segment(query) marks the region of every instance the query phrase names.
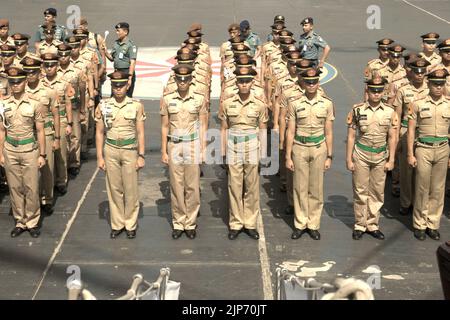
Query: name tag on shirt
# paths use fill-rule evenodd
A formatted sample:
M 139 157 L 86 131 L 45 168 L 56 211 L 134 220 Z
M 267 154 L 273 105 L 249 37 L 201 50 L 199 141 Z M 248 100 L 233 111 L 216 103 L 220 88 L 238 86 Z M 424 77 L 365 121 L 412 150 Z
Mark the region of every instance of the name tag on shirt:
M 123 52 L 120 52 L 119 55 L 119 59 L 123 59 L 124 57 L 124 56 Z

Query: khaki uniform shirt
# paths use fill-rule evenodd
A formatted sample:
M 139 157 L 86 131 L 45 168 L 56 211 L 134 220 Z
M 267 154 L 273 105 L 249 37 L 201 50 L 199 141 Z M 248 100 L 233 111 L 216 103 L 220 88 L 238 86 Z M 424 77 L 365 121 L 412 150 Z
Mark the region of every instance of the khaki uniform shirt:
M 436 65 L 440 64 L 442 61 L 442 59 L 440 55 L 435 52 L 430 56 L 429 57 L 427 56 L 422 52 L 420 52 L 419 55 L 421 57 L 428 61 L 431 65 L 427 68 L 431 68 Z
M 57 105 L 57 101 L 58 97 L 56 90 L 49 87 L 44 81 L 40 81 L 38 85 L 35 89 L 31 89 L 27 84 L 25 91 L 28 95 L 30 99 L 34 100 L 40 104 L 41 110 L 45 119 L 44 128 L 45 135 L 52 135 L 55 133 L 54 126 L 54 121 L 52 111 Z
M 266 104 L 252 93 L 247 101 L 242 102 L 238 94 L 224 101 L 223 106 L 223 112 L 222 119 L 226 121 L 228 125 L 230 139 L 227 140 L 228 149 L 236 151 L 241 150 L 251 151 L 259 148 L 258 137 L 246 141 L 243 139 L 234 141 L 234 137 L 239 137 L 258 134 L 260 124 L 267 123 L 268 121 L 268 112 Z
M 408 121 L 408 109 L 410 104 L 415 101 L 425 98 L 429 92 L 428 85 L 424 82 L 420 88 L 417 88 L 410 83 L 401 87 L 397 92 L 395 99 L 392 105 L 396 110 L 401 110 L 402 117 L 401 118 L 401 127 L 407 127 Z
M 57 40 L 53 40 L 52 43 L 48 44 L 45 40 L 40 42 L 38 50 L 40 55 L 47 53 L 57 54 L 58 51 L 57 46 L 63 43 L 63 42 Z
M 190 87 L 187 95 L 183 98 L 180 96 L 178 90 L 167 94 L 162 97 L 160 105 L 160 114 L 169 117 L 169 135 L 178 136 L 183 136 L 190 135 L 196 132 L 198 132 L 200 123 L 199 120 L 199 115 L 208 113 L 203 94 L 195 92 L 193 87 Z
M 373 59 L 368 62 L 366 67 L 364 71 L 364 76 L 366 81 L 371 79 L 374 71 L 378 71 L 383 68 L 387 65 L 389 60 L 386 60 L 384 63 L 381 59 L 377 58 L 375 59 Z
M 288 117 L 287 115 L 288 121 L 295 121 L 296 125 L 296 130 L 295 135 L 305 137 L 317 137 L 325 134 L 325 127 L 326 121 L 333 120 L 335 119 L 334 114 L 334 109 L 332 101 L 327 97 L 317 94 L 311 101 L 304 95 L 296 96 L 294 99 L 288 100 Z M 302 145 L 309 146 L 321 144 L 324 140 L 317 142 L 301 142 L 294 138 L 294 143 Z
M 95 121 L 103 121 L 105 124 L 106 134 L 106 138 L 117 141 L 121 141 L 131 139 L 135 139 L 135 143 L 124 146 L 117 146 L 114 144 L 110 144 L 107 139 L 105 144 L 118 148 L 133 149 L 137 148 L 138 141 L 137 140 L 136 121 L 145 121 L 146 117 L 143 105 L 139 100 L 126 97 L 120 104 L 113 98 L 102 99 L 98 107 L 95 112 Z
M 348 113 L 347 120 L 347 125 L 357 130 L 355 141 L 355 145 L 354 152 L 360 156 L 361 158 L 369 163 L 376 164 L 382 162 L 389 157 L 387 145 L 389 130 L 393 128 L 397 129 L 399 125 L 399 121 L 397 113 L 390 107 L 382 102 L 375 108 L 371 107 L 367 101 L 353 106 L 352 110 Z M 386 147 L 386 150 L 378 153 L 362 150 L 357 144 L 358 142 L 367 147 L 374 148 L 379 148 Z
M 409 119 L 413 119 L 416 120 L 416 132 L 417 138 L 428 137 L 447 137 L 448 135 L 450 115 L 450 100 L 443 96 L 438 101 L 434 101 L 428 94 L 424 99 L 418 100 L 410 104 L 409 109 Z M 431 147 L 432 146 L 424 145 L 426 147 Z M 420 142 L 416 142 L 420 145 L 422 145 Z
M 29 96 L 25 93 L 21 100 L 17 100 L 12 96 L 2 101 L 3 107 L 3 112 L 1 112 L 0 119 L 6 126 L 6 136 L 16 140 L 21 140 L 34 138 L 35 134 L 35 122 L 43 122 L 44 118 L 41 112 L 40 103 L 35 100 L 29 98 Z M 37 148 L 38 146 L 38 142 L 14 146 L 8 142 L 6 140 L 4 146 L 6 150 L 13 152 L 28 152 Z
M 386 79 L 387 80 L 389 84 L 402 78 L 406 78 L 406 70 L 399 64 L 395 70 L 394 70 L 387 64 L 386 66 L 380 69 L 379 70 L 380 76 Z

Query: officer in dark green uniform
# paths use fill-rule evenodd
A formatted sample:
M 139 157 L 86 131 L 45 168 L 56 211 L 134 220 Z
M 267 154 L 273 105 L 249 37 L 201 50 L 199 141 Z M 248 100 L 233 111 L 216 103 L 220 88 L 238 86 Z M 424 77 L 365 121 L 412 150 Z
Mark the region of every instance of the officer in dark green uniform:
M 119 22 L 115 27 L 118 38 L 115 42 L 113 48 L 111 52 L 106 51 L 106 56 L 109 60 L 114 62 L 114 69 L 125 73 L 129 74 L 128 84 L 129 88 L 127 92 L 127 97 L 132 97 L 134 89 L 136 77 L 135 73 L 135 69 L 137 56 L 137 52 L 138 48 L 128 37 L 129 31 L 129 24 L 126 22 Z
M 322 68 L 327 57 L 331 49 L 325 40 L 318 34 L 313 30 L 314 25 L 313 22 L 313 18 L 309 17 L 302 20 L 301 24 L 303 28 L 303 34 L 301 35 L 298 43 L 299 51 L 301 51 L 304 59 L 313 60 L 315 66 Z M 319 49 L 322 48 L 323 52 L 322 56 L 319 60 Z

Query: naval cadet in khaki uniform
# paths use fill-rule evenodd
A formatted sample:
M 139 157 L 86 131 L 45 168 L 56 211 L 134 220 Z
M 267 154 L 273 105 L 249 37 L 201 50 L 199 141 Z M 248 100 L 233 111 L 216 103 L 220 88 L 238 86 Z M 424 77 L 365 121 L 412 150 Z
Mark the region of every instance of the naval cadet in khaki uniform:
M 0 46 L 0 50 L 1 62 L 2 62 L 0 72 L 4 72 L 9 68 L 14 66 L 15 67 L 20 67 L 20 65 L 15 65 L 14 63 L 16 55 L 16 50 L 15 46 L 6 44 Z
M 26 82 L 26 73 L 21 69 L 13 67 L 7 70 L 8 78 L 11 89 L 11 96 L 1 102 L 0 109 L 0 163 L 5 169 L 10 191 L 12 211 L 16 223 L 15 227 L 11 232 L 11 237 L 16 237 L 28 229 L 31 236 L 35 238 L 40 236 L 40 228 L 38 224 L 40 216 L 39 189 L 39 168 L 43 167 L 46 161 L 44 127 L 44 116 L 41 111 L 40 105 L 37 101 L 30 99 L 25 92 Z
M 13 39 L 10 35 L 9 37 L 9 20 L 7 19 L 0 19 L 0 45 L 8 44 L 9 45 L 14 45 Z
M 438 46 L 439 51 L 441 58 L 442 59 L 441 64 L 437 65 L 436 68 L 445 68 L 450 74 L 450 38 L 443 40 Z M 447 79 L 445 86 L 445 95 L 450 98 L 450 76 L 448 76 Z
M 386 172 L 392 170 L 394 166 L 396 144 L 397 140 L 399 120 L 396 112 L 380 100 L 385 87 L 386 80 L 380 77 L 375 77 L 367 82 L 368 98 L 366 102 L 354 105 L 347 117 L 347 123 L 348 127 L 346 157 L 347 167 L 353 174 L 353 203 L 355 218 L 355 223 L 352 236 L 354 240 L 360 240 L 365 231 L 380 241 L 384 239 L 384 235 L 379 229 L 379 222 L 380 210 L 384 202 L 384 195 Z
M 429 90 L 429 95 L 423 99 L 415 101 L 410 105 L 409 112 L 408 135 L 408 163 L 416 169 L 413 220 L 414 236 L 420 240 L 425 240 L 425 233 L 433 240 L 440 240 L 439 230 L 441 217 L 444 205 L 446 172 L 450 165 L 449 154 L 448 137 L 450 114 L 450 100 L 444 96 L 444 89 L 446 78 L 449 74 L 446 69 L 437 69 L 427 75 Z
M 56 66 L 52 63 L 44 63 L 45 76 L 44 81 L 57 92 L 58 98 L 58 111 L 60 123 L 59 135 L 59 139 L 61 147 L 55 151 L 55 187 L 60 195 L 66 194 L 67 190 L 68 174 L 67 170 L 68 166 L 68 150 L 70 143 L 73 123 L 72 114 L 72 102 L 79 92 L 82 85 L 81 75 L 82 71 L 78 69 L 72 64 L 70 59 L 71 51 L 71 47 L 66 44 L 60 44 L 58 47 L 58 63 Z M 57 131 L 54 135 L 58 136 Z
M 46 82 L 41 79 L 41 64 L 42 60 L 31 56 L 22 60 L 23 69 L 27 74 L 27 81 L 26 92 L 30 98 L 40 103 L 45 118 L 44 125 L 44 131 L 46 142 L 46 148 L 45 153 L 47 156 L 46 164 L 40 169 L 40 186 L 41 208 L 42 212 L 49 216 L 53 211 L 54 171 L 54 152 L 60 148 L 60 138 L 59 134 L 60 126 L 60 122 L 57 102 L 58 98 L 57 91 L 49 86 Z M 57 64 L 56 56 L 49 54 L 44 54 L 46 64 L 50 63 Z
M 228 238 L 232 240 L 236 239 L 240 232 L 244 231 L 253 239 L 259 239 L 259 234 L 257 230 L 257 223 L 260 213 L 259 174 L 258 169 L 261 156 L 265 155 L 267 134 L 266 129 L 268 119 L 266 101 L 261 100 L 252 93 L 251 88 L 257 73 L 253 68 L 242 67 L 235 70 L 237 82 L 238 94 L 224 101 L 221 130 L 222 138 L 222 156 L 226 157 L 226 162 L 228 166 L 228 179 L 229 213 L 230 213 Z
M 438 34 L 434 32 L 430 32 L 421 36 L 422 40 L 422 47 L 423 51 L 419 53 L 420 56 L 425 59 L 430 63 L 430 69 L 437 65 L 441 63 L 441 59 L 440 55 L 436 52 L 436 48 L 437 42 L 439 39 L 439 34 Z
M 172 239 L 179 239 L 184 231 L 189 239 L 194 239 L 196 235 L 196 221 L 200 207 L 200 167 L 205 147 L 205 131 L 208 112 L 206 108 L 206 100 L 201 93 L 194 92 L 194 88 L 191 84 L 194 67 L 188 64 L 178 64 L 173 69 L 177 85 L 177 90 L 165 93 L 162 98 L 160 106 L 161 122 L 161 162 L 169 166 L 169 173 L 171 197 L 172 225 L 173 223 Z
M 401 122 L 401 126 L 399 132 L 399 153 L 400 185 L 400 215 L 406 215 L 412 212 L 414 200 L 413 202 L 413 170 L 409 165 L 407 159 L 407 139 L 408 117 L 408 109 L 410 104 L 427 96 L 429 91 L 428 86 L 424 81 L 425 75 L 427 68 L 430 64 L 427 60 L 420 58 L 408 64 L 408 68 L 410 68 L 410 82 L 404 86 L 400 87 L 392 104 Z
M 12 36 L 12 37 L 14 41 L 14 44 L 16 48 L 16 55 L 13 64 L 17 66 L 20 66 L 20 62 L 25 58 L 31 55 L 28 51 L 28 43 L 30 36 L 25 34 L 17 33 Z
M 368 62 L 366 67 L 364 71 L 364 76 L 366 81 L 370 79 L 372 77 L 373 71 L 377 71 L 387 65 L 389 61 L 389 47 L 393 42 L 394 44 L 394 40 L 388 38 L 384 38 L 376 42 L 378 45 L 378 49 L 379 57 L 375 59 L 373 59 Z
M 129 74 L 116 71 L 107 76 L 110 77 L 113 94 L 112 98 L 102 100 L 95 113 L 96 127 L 96 142 L 98 167 L 106 172 L 106 183 L 111 215 L 111 238 L 115 238 L 125 229 L 128 239 L 136 238 L 136 232 L 139 209 L 138 186 L 138 171 L 145 166 L 145 151 L 144 122 L 146 118 L 143 105 L 140 101 L 127 96 Z M 105 141 L 105 131 L 106 133 L 106 144 Z
M 298 95 L 288 100 L 288 126 L 286 134 L 286 168 L 293 172 L 293 195 L 295 215 L 294 220 L 294 231 L 290 237 L 297 240 L 306 230 L 312 239 L 320 240 L 320 219 L 323 208 L 323 182 L 324 172 L 330 168 L 333 155 L 333 133 L 334 109 L 332 101 L 328 97 L 318 94 L 320 70 L 311 68 L 302 73 L 302 80 L 305 84 L 305 95 Z
M 94 78 L 91 66 L 91 62 L 83 58 L 80 53 L 81 47 L 81 42 L 80 37 L 73 36 L 67 39 L 68 44 L 72 47 L 71 56 L 71 62 L 75 68 L 81 70 L 81 84 L 75 92 L 74 96 L 71 102 L 72 105 L 73 129 L 69 146 L 68 159 L 69 175 L 76 176 L 79 174 L 81 165 L 81 145 L 83 133 L 83 125 L 87 116 L 87 104 L 86 94 L 94 92 Z

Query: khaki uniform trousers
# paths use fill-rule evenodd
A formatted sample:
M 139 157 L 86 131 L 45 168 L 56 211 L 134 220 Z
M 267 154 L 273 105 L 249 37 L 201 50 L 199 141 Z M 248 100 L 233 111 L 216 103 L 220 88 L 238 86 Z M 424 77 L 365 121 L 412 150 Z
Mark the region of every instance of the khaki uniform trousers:
M 407 156 L 407 128 L 402 127 L 400 133 L 400 137 L 401 151 L 399 154 L 400 183 L 400 203 L 401 207 L 407 208 L 411 206 L 414 202 L 414 181 L 413 179 L 414 171 L 408 163 Z
M 355 221 L 354 229 L 365 232 L 367 230 L 371 232 L 379 229 L 379 222 L 380 210 L 384 202 L 384 192 L 386 176 L 384 169 L 386 161 L 384 160 L 377 164 L 369 163 L 359 157 L 357 153 L 353 153 L 353 159 L 355 167 L 352 178 L 353 186 L 354 207 Z
M 67 171 L 68 167 L 68 148 L 70 144 L 70 137 L 66 136 L 67 120 L 66 118 L 60 118 L 60 149 L 55 151 L 54 159 L 55 163 L 55 186 L 66 186 L 68 181 L 68 175 Z
M 39 171 L 38 164 L 39 150 L 37 149 L 27 152 L 12 152 L 5 149 L 4 152 L 6 176 L 8 181 L 11 199 L 11 204 L 14 218 L 16 221 L 16 227 L 32 229 L 37 226 L 40 216 L 39 185 Z
M 117 230 L 125 229 L 131 231 L 136 229 L 139 210 L 138 187 L 138 173 L 136 169 L 137 153 L 135 149 L 126 149 L 113 147 L 106 144 L 104 149 L 106 169 L 106 184 L 110 210 L 111 228 Z
M 193 151 L 198 144 L 199 139 L 193 142 L 168 143 L 169 161 L 169 172 L 171 196 L 172 221 L 174 230 L 196 230 L 196 222 L 200 207 L 200 167 L 198 161 L 196 162 L 192 156 Z
M 80 166 L 81 137 L 82 135 L 81 129 L 80 116 L 80 110 L 78 106 L 77 108 L 72 110 L 72 119 L 73 123 L 72 128 L 72 133 L 70 137 L 70 142 L 68 154 L 68 168 L 79 168 Z
M 253 157 L 250 161 L 249 151 L 241 151 L 237 153 L 228 150 L 228 183 L 229 205 L 229 214 L 230 212 L 229 226 L 231 230 L 241 230 L 243 227 L 247 229 L 256 229 L 258 215 L 260 214 L 259 171 L 258 155 L 259 150 L 250 151 Z M 239 156 L 240 152 L 243 156 Z
M 293 175 L 292 171 L 288 170 L 286 167 L 285 149 L 281 150 L 279 150 L 280 154 L 279 159 L 280 181 L 281 185 L 285 185 L 286 187 L 286 193 L 289 207 L 290 206 L 294 206 L 293 197 Z
M 53 204 L 54 175 L 54 150 L 53 152 L 54 135 L 45 135 L 46 151 L 47 158 L 46 159 L 46 163 L 40 170 L 41 175 L 40 176 L 40 197 L 42 205 L 49 204 Z
M 424 230 L 427 228 L 435 230 L 439 229 L 441 216 L 443 211 L 445 192 L 445 184 L 449 158 L 449 146 L 446 144 L 442 146 L 434 148 L 420 146 L 416 146 L 415 155 L 417 162 L 415 181 L 415 196 L 413 216 L 413 226 L 415 229 Z
M 295 228 L 299 229 L 303 229 L 307 228 L 313 230 L 318 230 L 320 227 L 320 220 L 323 208 L 323 189 L 324 167 L 327 151 L 326 144 L 324 142 L 317 146 L 303 146 L 295 143 L 293 146 L 293 153 L 294 171 L 293 175 L 294 195 L 293 199 L 295 212 L 294 223 Z
M 88 108 L 86 107 L 86 111 L 84 120 L 80 122 L 81 130 L 81 132 L 80 149 L 83 153 L 88 151 L 88 145 L 87 143 L 89 136 L 90 133 L 91 135 L 93 132 L 92 128 L 90 131 L 91 126 L 94 121 L 92 117 L 94 107 L 92 108 Z M 87 97 L 86 106 L 87 106 L 89 100 Z

